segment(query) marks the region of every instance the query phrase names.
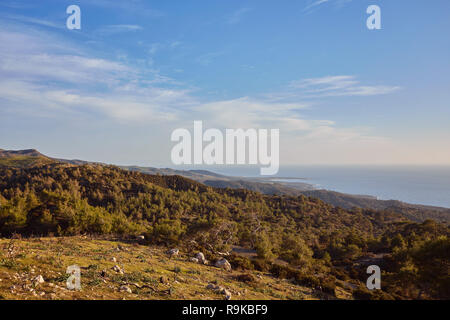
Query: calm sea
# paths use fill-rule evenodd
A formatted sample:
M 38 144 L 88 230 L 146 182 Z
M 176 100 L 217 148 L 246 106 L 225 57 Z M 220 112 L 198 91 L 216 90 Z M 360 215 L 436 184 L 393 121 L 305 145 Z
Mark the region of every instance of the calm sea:
M 361 194 L 375 196 L 379 199 L 388 200 L 392 199 L 412 203 L 438 206 L 450 208 L 450 166 L 287 166 L 281 168 L 276 176 L 280 178 L 296 178 L 303 182 L 311 184 L 318 188 L 353 194 Z M 228 166 L 224 167 L 204 168 L 219 173 L 236 176 L 257 177 L 259 173 L 259 169 L 252 167 L 238 167 Z

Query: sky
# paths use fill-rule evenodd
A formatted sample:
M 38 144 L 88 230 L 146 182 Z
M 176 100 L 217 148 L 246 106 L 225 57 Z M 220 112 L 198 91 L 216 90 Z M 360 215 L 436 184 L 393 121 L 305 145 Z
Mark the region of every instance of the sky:
M 192 129 L 194 120 L 202 120 L 205 128 L 278 128 L 280 132 L 280 165 L 324 164 L 333 165 L 450 165 L 450 2 L 446 0 L 425 1 L 389 0 L 299 0 L 295 1 L 241 0 L 156 1 L 60 0 L 21 1 L 1 0 L 0 8 L 0 149 L 36 149 L 52 157 L 89 160 L 116 164 L 172 167 L 170 153 L 174 143 L 170 141 L 171 132 L 177 128 Z M 374 4 L 381 8 L 381 30 L 370 30 L 366 27 L 367 7 Z M 81 30 L 68 30 L 66 7 L 75 4 L 81 8 Z

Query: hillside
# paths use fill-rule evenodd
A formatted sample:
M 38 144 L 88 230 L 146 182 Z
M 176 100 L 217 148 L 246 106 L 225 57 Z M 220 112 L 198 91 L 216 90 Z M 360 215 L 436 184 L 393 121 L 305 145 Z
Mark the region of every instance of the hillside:
M 395 200 L 378 200 L 372 197 L 350 195 L 326 190 L 312 190 L 310 191 L 302 191 L 301 194 L 310 197 L 318 198 L 325 202 L 345 209 L 349 209 L 357 207 L 368 209 L 389 211 L 398 213 L 410 220 L 418 222 L 422 222 L 428 219 L 432 219 L 441 222 L 450 223 L 450 209 L 424 205 L 411 204 Z
M 275 196 L 239 189 L 212 188 L 180 176 L 151 175 L 124 170 L 113 166 L 95 165 L 77 165 L 54 162 L 48 165 L 25 168 L 5 167 L 0 169 L 0 236 L 8 237 L 18 234 L 25 236 L 70 236 L 84 233 L 94 235 L 117 235 L 122 238 L 143 235 L 147 244 L 169 248 L 175 246 L 188 253 L 190 243 L 195 243 L 195 250 L 203 252 L 211 261 L 217 259 L 218 252 L 229 252 L 236 246 L 255 252 L 254 256 L 227 256 L 234 269 L 268 272 L 279 279 L 292 279 L 293 284 L 320 289 L 322 293 L 335 295 L 341 286 L 340 281 L 354 281 L 358 290 L 354 297 L 372 297 L 363 288 L 366 276 L 363 262 L 381 253 L 383 258 L 377 262 L 383 267 L 385 285 L 382 298 L 433 298 L 447 296 L 449 286 L 444 280 L 447 276 L 449 227 L 430 221 L 419 224 L 409 221 L 397 213 L 362 209 L 346 210 L 329 205 L 317 199 L 303 196 Z M 411 271 L 406 279 L 400 271 L 406 268 Z M 433 276 L 431 280 L 427 274 L 431 269 Z
M 10 150 L 6 150 L 0 149 L 0 167 L 15 167 L 22 168 L 27 167 L 38 166 L 48 164 L 53 162 L 53 160 L 43 155 L 36 150 L 32 149 L 15 151 Z
M 225 299 L 226 295 L 213 287 L 221 287 L 229 293 L 231 299 L 263 300 L 278 299 L 318 299 L 332 296 L 304 286 L 296 285 L 286 279 L 277 279 L 262 272 L 254 271 L 250 273 L 237 270 L 228 271 L 209 265 L 198 264 L 189 260 L 195 252 L 182 252 L 177 256 L 170 259 L 163 248 L 139 244 L 137 241 L 119 242 L 115 239 L 96 239 L 88 237 L 63 237 L 61 238 L 44 238 L 8 240 L 0 240 L 0 284 L 0 299 L 109 299 L 141 299 L 196 299 L 200 300 Z M 81 291 L 74 291 L 66 289 L 66 267 L 75 264 L 81 268 Z M 342 288 L 336 293 L 340 297 L 352 297 L 351 290 Z M 38 276 L 43 276 L 44 283 L 35 283 Z

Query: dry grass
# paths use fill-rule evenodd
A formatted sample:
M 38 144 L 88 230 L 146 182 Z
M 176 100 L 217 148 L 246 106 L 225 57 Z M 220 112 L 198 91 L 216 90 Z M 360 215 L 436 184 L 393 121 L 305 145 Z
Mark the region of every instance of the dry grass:
M 181 299 L 224 299 L 224 294 L 206 287 L 210 283 L 220 286 L 231 292 L 233 300 L 240 299 L 314 299 L 313 290 L 292 284 L 287 280 L 276 279 L 269 275 L 252 271 L 255 281 L 240 281 L 241 272 L 234 271 L 230 272 L 211 266 L 200 265 L 189 261 L 189 256 L 181 252 L 179 256 L 169 259 L 163 247 L 151 247 L 134 243 L 125 243 L 109 240 L 90 239 L 85 237 L 65 237 L 63 238 L 42 238 L 14 240 L 0 238 L 0 298 L 24 300 L 29 299 Z M 67 267 L 75 264 L 81 267 L 81 291 L 68 290 L 65 283 L 68 276 L 66 272 Z M 45 282 L 37 285 L 33 283 L 33 279 L 41 274 Z M 119 288 L 125 285 L 131 289 L 132 293 L 120 292 Z M 124 274 L 117 273 L 112 269 L 116 264 L 123 269 Z

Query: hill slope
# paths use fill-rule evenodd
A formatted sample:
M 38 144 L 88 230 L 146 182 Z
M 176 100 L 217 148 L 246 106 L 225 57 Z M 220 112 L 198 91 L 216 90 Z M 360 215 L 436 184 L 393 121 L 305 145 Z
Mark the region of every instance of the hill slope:
M 53 160 L 43 155 L 34 149 L 22 150 L 17 151 L 7 150 L 0 149 L 0 167 L 15 167 L 22 168 L 43 165 L 48 164 L 53 162 Z
M 24 235 L 52 235 L 67 236 L 81 233 L 130 236 L 143 234 L 148 242 L 154 245 L 176 246 L 188 252 L 191 243 L 195 243 L 195 249 L 204 252 L 208 259 L 217 259 L 219 252 L 229 252 L 234 245 L 254 251 L 256 257 L 228 256 L 233 268 L 268 271 L 276 277 L 294 279 L 295 284 L 322 289 L 324 293 L 334 294 L 339 282 L 350 280 L 361 286 L 365 283 L 366 274 L 363 262 L 380 253 L 382 257 L 377 263 L 383 266 L 386 298 L 401 297 L 444 297 L 448 288 L 445 280 L 448 262 L 448 227 L 428 221 L 422 224 L 412 223 L 396 213 L 362 209 L 346 210 L 329 205 L 317 199 L 305 197 L 265 195 L 247 190 L 213 188 L 179 176 L 150 175 L 123 170 L 117 167 L 91 164 L 81 166 L 54 162 L 50 164 L 26 168 L 0 167 L 0 236 L 10 236 L 16 233 Z M 406 267 L 416 271 L 404 279 L 401 271 Z M 432 269 L 433 279 L 427 276 Z
M 200 300 L 225 299 L 225 294 L 211 287 L 217 286 L 226 289 L 231 295 L 231 299 L 263 300 L 278 299 L 317 299 L 325 297 L 320 291 L 303 286 L 296 285 L 285 279 L 277 279 L 262 272 L 253 271 L 251 274 L 234 270 L 230 272 L 210 265 L 204 265 L 188 261 L 194 252 L 182 252 L 176 257 L 170 259 L 163 248 L 143 245 L 136 242 L 119 242 L 115 239 L 97 239 L 85 237 L 65 237 L 61 238 L 45 238 L 14 240 L 0 240 L 0 284 L 0 299 L 118 299 L 196 299 Z M 81 268 L 81 291 L 74 291 L 66 289 L 66 267 L 75 264 Z M 352 297 L 350 289 L 338 289 L 338 297 Z M 41 275 L 45 282 L 35 285 L 33 279 Z M 114 270 L 115 265 L 120 267 Z

